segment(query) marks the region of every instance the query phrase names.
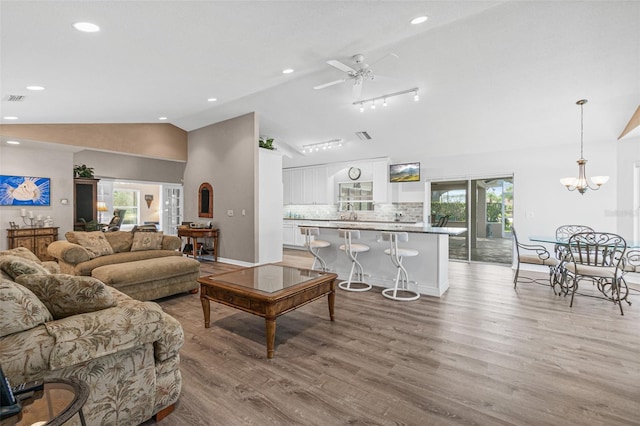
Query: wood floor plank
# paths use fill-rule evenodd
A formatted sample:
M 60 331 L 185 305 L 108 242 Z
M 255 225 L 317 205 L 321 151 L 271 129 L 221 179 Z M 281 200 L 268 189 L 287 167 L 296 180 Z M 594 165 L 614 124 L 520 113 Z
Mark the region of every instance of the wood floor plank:
M 264 320 L 219 304 L 211 303 L 211 328 L 205 330 L 199 296 L 186 294 L 158 300 L 162 308 L 181 322 L 185 331 L 185 344 L 181 352 L 182 394 L 174 412 L 160 423 L 166 425 L 443 425 L 640 425 L 640 292 L 631 292 L 632 307 L 625 304 L 625 316 L 621 316 L 618 307 L 609 301 L 579 295 L 570 309 L 568 297 L 555 295 L 549 286 L 521 283 L 514 291 L 510 267 L 450 262 L 450 290 L 441 298 L 424 297 L 410 303 L 394 302 L 382 297 L 378 288 L 362 293 L 338 292 L 335 305 L 336 322 L 329 321 L 326 301 L 318 300 L 278 318 L 275 359 L 266 359 Z M 313 260 L 304 251 L 287 251 L 283 262 L 308 268 Z M 204 261 L 200 274 L 207 275 L 238 269 L 234 266 Z M 525 273 L 544 280 L 546 274 Z

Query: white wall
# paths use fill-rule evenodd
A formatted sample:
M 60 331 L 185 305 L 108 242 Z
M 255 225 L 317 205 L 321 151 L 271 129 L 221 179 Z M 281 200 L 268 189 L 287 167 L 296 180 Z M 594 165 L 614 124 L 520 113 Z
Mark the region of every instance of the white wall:
M 51 206 L 30 207 L 26 210 L 32 210 L 35 215 L 50 216 L 54 221 L 54 226 L 60 227 L 59 232 L 59 239 L 64 239 L 64 233 L 73 229 L 73 179 L 74 153 L 68 150 L 42 149 L 28 149 L 10 146 L 0 146 L 0 175 L 18 175 L 44 177 L 51 177 Z M 0 228 L 5 229 L 9 228 L 9 222 L 13 221 L 17 224 L 24 225 L 18 207 L 8 206 L 0 206 Z M 6 233 L 0 239 L 0 249 L 7 249 Z M 60 202 L 61 199 L 68 199 L 68 204 L 63 206 Z
M 262 149 L 258 149 L 258 169 L 256 187 L 256 225 L 258 244 L 257 262 L 262 264 L 282 261 L 283 227 L 282 209 L 283 201 L 282 164 L 282 156 L 279 152 Z
M 634 178 L 633 170 L 636 164 L 640 164 L 640 136 L 635 138 L 623 139 L 617 143 L 618 149 L 617 163 L 618 165 L 617 182 L 619 195 L 616 209 L 611 209 L 611 214 L 618 220 L 618 232 L 628 239 L 635 240 L 636 243 L 640 243 L 640 236 L 633 236 L 634 228 L 634 220 L 640 220 L 640 210 L 634 209 L 634 197 L 640 197 L 640 187 L 634 188 L 632 183 Z

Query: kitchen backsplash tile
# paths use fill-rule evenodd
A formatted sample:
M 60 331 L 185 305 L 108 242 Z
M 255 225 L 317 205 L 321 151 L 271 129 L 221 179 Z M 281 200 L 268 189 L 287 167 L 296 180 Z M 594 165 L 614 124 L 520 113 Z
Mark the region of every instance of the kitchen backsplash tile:
M 423 203 L 419 202 L 413 203 L 402 203 L 374 204 L 374 211 L 356 211 L 357 215 L 359 221 L 394 221 L 397 217 L 400 221 L 407 222 L 419 222 L 423 221 Z M 338 210 L 337 203 L 330 205 L 288 205 L 283 207 L 283 218 L 320 219 L 337 220 L 346 213 Z

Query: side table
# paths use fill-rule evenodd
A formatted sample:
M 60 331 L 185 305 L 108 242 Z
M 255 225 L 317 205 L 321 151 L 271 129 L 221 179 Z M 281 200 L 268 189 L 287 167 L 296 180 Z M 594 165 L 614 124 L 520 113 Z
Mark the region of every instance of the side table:
M 0 426 L 26 426 L 35 425 L 57 426 L 62 425 L 77 414 L 80 419 L 81 425 L 86 426 L 84 415 L 82 409 L 89 395 L 89 387 L 85 382 L 75 378 L 66 379 L 58 378 L 57 379 L 45 380 L 41 398 L 34 399 L 31 403 L 28 399 L 21 401 L 22 411 L 19 415 L 10 418 L 4 419 L 0 422 Z

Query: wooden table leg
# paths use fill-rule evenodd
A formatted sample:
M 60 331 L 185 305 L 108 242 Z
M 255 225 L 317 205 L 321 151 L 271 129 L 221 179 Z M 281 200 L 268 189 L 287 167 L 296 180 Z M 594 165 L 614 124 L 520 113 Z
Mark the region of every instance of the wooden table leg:
M 275 339 L 276 327 L 276 318 L 265 318 L 266 326 L 267 353 L 267 358 L 269 359 L 273 358 L 274 354 Z
M 193 252 L 193 258 L 196 259 L 197 247 L 197 237 L 193 237 L 193 246 L 192 244 Z
M 210 328 L 210 301 L 207 297 L 203 297 L 205 293 L 205 290 L 203 286 L 201 286 L 201 302 L 203 310 L 204 318 L 204 322 L 205 328 Z
M 331 321 L 334 321 L 334 312 L 335 298 L 336 294 L 335 293 L 335 289 L 328 293 L 328 304 L 330 317 Z

